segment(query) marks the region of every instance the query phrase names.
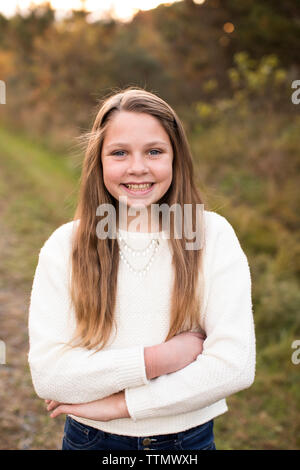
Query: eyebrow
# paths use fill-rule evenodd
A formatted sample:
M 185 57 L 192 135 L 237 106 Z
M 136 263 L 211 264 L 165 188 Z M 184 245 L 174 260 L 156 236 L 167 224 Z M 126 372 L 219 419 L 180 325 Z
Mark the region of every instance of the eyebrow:
M 162 141 L 151 141 L 153 142 L 149 142 L 143 147 L 147 147 L 155 145 L 163 145 L 168 146 L 168 144 L 166 142 Z M 131 145 L 125 142 L 116 142 L 111 144 L 110 144 L 106 146 L 107 149 L 111 147 L 118 146 L 122 146 L 126 147 Z

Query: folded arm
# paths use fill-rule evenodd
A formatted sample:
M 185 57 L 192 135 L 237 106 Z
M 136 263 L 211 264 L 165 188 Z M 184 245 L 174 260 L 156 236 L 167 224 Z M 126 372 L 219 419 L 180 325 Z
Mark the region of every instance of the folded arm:
M 69 305 L 68 286 L 68 270 L 65 253 L 59 250 L 53 242 L 50 248 L 45 246 L 41 249 L 32 287 L 29 311 L 29 350 L 28 359 L 34 387 L 37 395 L 43 398 L 65 403 L 82 403 L 100 399 L 120 391 L 128 387 L 135 387 L 149 383 L 146 374 L 144 358 L 144 347 L 141 345 L 124 348 L 96 351 L 78 347 L 66 347 L 65 343 L 70 340 L 70 333 L 75 324 Z
M 208 301 L 204 321 L 204 327 L 207 337 L 203 345 L 203 351 L 194 362 L 182 369 L 170 374 L 163 375 L 152 380 L 146 385 L 135 387 L 126 387 L 125 392 L 125 399 L 130 416 L 135 421 L 140 419 L 165 416 L 189 412 L 209 406 L 219 400 L 248 387 L 253 383 L 255 374 L 255 335 L 252 308 L 250 271 L 247 259 L 231 225 L 224 219 L 222 229 L 210 258 L 210 265 L 211 275 Z

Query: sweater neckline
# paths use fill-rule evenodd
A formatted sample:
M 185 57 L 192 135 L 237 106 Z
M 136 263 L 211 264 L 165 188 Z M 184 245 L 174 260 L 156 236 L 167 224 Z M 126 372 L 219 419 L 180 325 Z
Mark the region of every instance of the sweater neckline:
M 152 238 L 163 238 L 166 232 L 167 231 L 163 230 L 158 232 L 140 232 L 128 231 L 124 229 L 118 228 L 117 230 L 121 236 L 128 237 L 143 239 Z

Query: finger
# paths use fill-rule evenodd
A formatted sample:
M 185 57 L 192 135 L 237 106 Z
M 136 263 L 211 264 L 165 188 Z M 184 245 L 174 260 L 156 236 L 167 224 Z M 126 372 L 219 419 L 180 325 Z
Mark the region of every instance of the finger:
M 53 407 L 53 405 L 54 401 L 52 400 L 51 400 L 48 402 L 47 409 L 49 412 Z
M 60 406 L 60 403 L 56 401 L 54 401 L 52 400 L 47 407 L 47 410 L 50 411 L 57 407 L 59 404 Z
M 59 405 L 59 406 L 55 408 L 55 409 L 50 415 L 51 418 L 54 418 L 61 414 L 67 413 L 71 413 L 72 414 L 71 406 L 69 405 Z

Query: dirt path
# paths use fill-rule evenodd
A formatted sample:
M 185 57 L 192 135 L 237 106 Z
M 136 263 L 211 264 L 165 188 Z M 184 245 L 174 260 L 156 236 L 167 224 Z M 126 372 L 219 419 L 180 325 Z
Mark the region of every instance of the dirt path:
M 23 286 L 21 282 L 22 274 L 15 272 L 10 276 L 6 267 L 13 248 L 18 241 L 13 233 L 1 222 L 0 239 L 0 339 L 6 343 L 6 363 L 0 366 L 0 450 L 29 449 L 60 449 L 64 422 L 64 416 L 54 420 L 49 418 L 43 400 L 36 396 L 33 386 L 27 360 L 29 347 L 28 336 L 28 312 L 30 297 L 31 285 Z

